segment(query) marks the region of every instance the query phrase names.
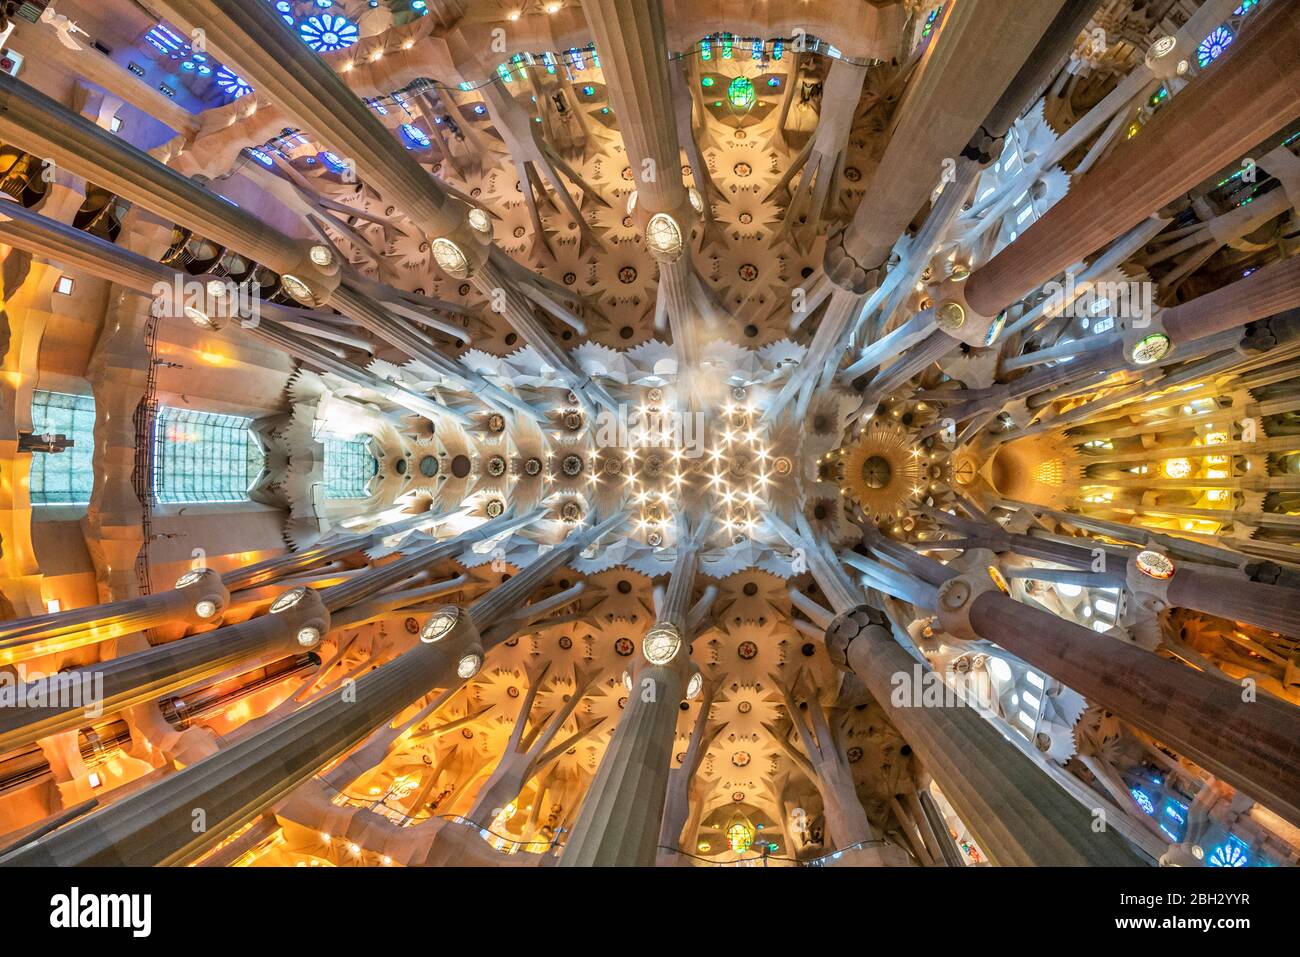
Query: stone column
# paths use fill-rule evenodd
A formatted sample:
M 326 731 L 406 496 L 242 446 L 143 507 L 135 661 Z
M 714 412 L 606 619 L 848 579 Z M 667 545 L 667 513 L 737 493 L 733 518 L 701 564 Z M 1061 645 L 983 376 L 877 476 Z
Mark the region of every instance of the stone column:
M 663 818 L 659 839 L 659 857 L 661 863 L 674 863 L 682 858 L 671 849 L 680 847 L 688 821 L 691 816 L 694 787 L 697 771 L 712 742 L 723 729 L 726 724 L 710 725 L 709 715 L 717 685 L 714 680 L 704 680 L 699 709 L 682 764 L 670 772 Z
M 1300 823 L 1300 709 L 1262 693 L 1257 700 L 1243 689 L 1182 664 L 1096 634 L 1092 630 L 1014 600 L 977 578 L 952 578 L 939 591 L 938 608 L 941 627 L 958 638 L 987 638 L 1085 696 L 1090 702 L 1106 707 L 1294 823 Z
M 1158 552 L 1146 549 L 1130 558 L 1127 568 L 1127 585 L 1136 600 L 1156 612 L 1170 606 L 1189 608 L 1233 621 L 1241 621 L 1266 630 L 1300 637 L 1300 589 L 1251 581 L 1240 570 L 1211 566 L 1196 566 L 1189 563 L 1175 562 Z
M 840 342 L 861 309 L 863 297 L 877 288 L 885 277 L 889 252 L 945 174 L 948 160 L 954 172 L 981 119 L 987 117 L 1062 5 L 1058 0 L 1018 7 L 990 0 L 966 0 L 949 8 L 937 35 L 930 43 L 903 102 L 898 106 L 886 150 L 871 179 L 874 184 L 887 184 L 887 188 L 868 188 L 847 227 L 827 238 L 824 272 L 834 287 L 805 359 L 787 382 L 765 416 L 770 421 L 796 393 L 810 391 L 810 382 L 821 377 L 828 362 L 838 366 Z
M 275 600 L 268 614 L 238 624 L 203 633 L 26 684 L 16 691 L 34 703 L 25 707 L 0 708 L 0 750 L 7 750 L 56 732 L 77 727 L 92 717 L 140 704 L 233 667 L 273 655 L 278 657 L 315 647 L 330 629 L 330 614 L 453 553 L 469 543 L 503 531 L 540 514 L 540 510 L 524 519 L 503 515 L 450 540 L 416 550 L 412 554 L 321 591 L 305 588 L 288 589 Z M 177 589 L 178 601 L 191 602 L 190 589 Z M 191 586 L 198 590 L 204 578 Z
M 1300 257 L 1293 256 L 1267 264 L 1246 277 L 1189 301 L 1162 311 L 1159 322 L 1175 343 L 1191 341 L 1229 330 L 1300 306 Z
M 587 793 L 559 866 L 652 866 L 655 860 L 662 822 L 680 703 L 686 695 L 690 678 L 690 637 L 687 621 L 698 562 L 698 544 L 679 534 L 677 555 L 659 617 L 644 637 L 634 670 L 627 705 Z
M 89 120 L 7 74 L 0 74 L 0 139 L 54 162 L 62 169 L 66 169 L 173 222 L 179 223 L 218 243 L 245 254 L 277 273 L 293 273 L 306 283 L 326 289 L 332 284 L 329 271 L 313 263 L 307 253 L 313 242 L 288 238 L 250 213 L 223 199 Z
M 417 646 L 393 661 L 362 676 L 339 693 L 324 696 L 270 726 L 246 736 L 221 751 L 36 842 L 19 848 L 0 859 L 3 865 L 134 865 L 180 864 L 192 860 L 290 792 L 318 768 L 363 742 L 372 731 L 419 697 L 456 679 L 470 678 L 481 667 L 485 652 L 481 637 L 498 619 L 519 606 L 542 582 L 622 516 L 617 516 L 551 551 L 464 610 L 448 605 L 426 621 Z
M 1300 97 L 1300 62 L 1294 52 L 1300 45 L 1300 20 L 1292 3 L 1282 2 L 1260 10 L 1218 60 L 1195 77 L 1133 137 L 1125 141 L 1072 184 L 1069 193 L 1013 243 L 959 284 L 941 285 L 935 302 L 950 298 L 963 303 L 976 315 L 990 321 L 1012 302 L 1080 260 L 1240 156 L 1295 117 L 1295 103 Z M 1154 46 L 1147 57 L 1157 75 L 1176 75 L 1179 52 Z
M 896 704 L 894 682 L 897 675 L 941 681 L 928 666 L 916 660 L 893 639 L 883 614 L 867 605 L 842 612 L 825 634 L 831 661 L 860 677 L 919 756 L 978 843 L 995 864 L 1031 866 L 1129 866 L 1142 862 L 1115 831 L 1094 833 L 1090 811 L 1052 783 L 1034 763 L 1007 742 L 1000 730 L 963 702 L 948 706 L 910 707 Z
M 465 204 L 449 195 L 325 60 L 306 47 L 272 7 L 229 0 L 166 0 L 163 7 L 182 28 L 203 27 L 209 46 L 265 97 L 351 164 L 355 174 L 405 211 L 432 241 L 434 258 L 443 271 L 457 279 L 470 280 L 488 298 L 495 300 L 504 292 L 502 314 L 515 330 L 566 379 L 566 384 L 586 401 L 613 408 L 615 404 L 600 385 L 593 383 L 537 320 L 520 288 L 525 285 L 496 267 L 509 261 L 492 246 L 492 226 L 480 209 L 473 218 Z M 533 288 L 544 307 L 571 320 L 573 316 Z M 481 377 L 473 376 L 473 391 L 494 391 Z M 406 353 L 419 358 L 425 350 Z M 415 333 L 416 346 L 425 336 Z M 520 402 L 505 402 L 518 409 Z

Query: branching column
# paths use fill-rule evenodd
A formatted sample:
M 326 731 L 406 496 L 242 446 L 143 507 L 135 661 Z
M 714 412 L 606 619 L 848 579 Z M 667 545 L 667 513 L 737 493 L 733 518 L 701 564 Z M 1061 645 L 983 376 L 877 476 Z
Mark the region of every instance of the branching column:
M 387 664 L 202 761 L 1 859 L 3 865 L 136 865 L 176 864 L 189 861 L 274 803 L 325 764 L 364 741 L 373 730 L 432 689 L 473 675 L 481 667 L 485 651 L 481 638 L 581 548 L 609 528 L 608 521 L 546 554 L 464 610 L 449 605 L 433 615 L 422 629 L 418 645 Z
M 685 696 L 690 675 L 690 635 L 687 622 L 698 561 L 698 544 L 679 535 L 677 556 L 657 623 L 646 633 L 632 678 L 628 702 L 588 791 L 560 866 L 653 866 L 661 828 L 680 703 Z
M 809 568 L 822 591 L 831 599 L 837 617 L 826 630 L 826 643 L 833 662 L 859 676 L 925 765 L 983 849 L 995 863 L 1005 865 L 1122 865 L 1140 862 L 1117 834 L 1094 832 L 1089 811 L 1066 794 L 972 707 L 899 707 L 893 703 L 894 678 L 929 674 L 929 669 L 895 641 L 882 614 L 853 598 L 854 587 L 839 568 L 827 564 L 818 550 L 816 562 L 809 551 Z
M 962 283 L 945 283 L 934 300 L 953 298 L 983 322 L 989 322 L 1019 297 L 1042 284 L 1239 157 L 1295 117 L 1295 103 L 1300 100 L 1300 62 L 1294 52 L 1300 45 L 1300 20 L 1294 0 L 1281 0 L 1264 8 L 1216 62 L 1193 79 L 1133 137 L 1123 142 L 1072 185 L 1068 194 L 1014 242 Z M 1172 50 L 1162 58 L 1154 47 L 1148 61 L 1169 60 L 1167 72 L 1173 75 L 1179 56 Z

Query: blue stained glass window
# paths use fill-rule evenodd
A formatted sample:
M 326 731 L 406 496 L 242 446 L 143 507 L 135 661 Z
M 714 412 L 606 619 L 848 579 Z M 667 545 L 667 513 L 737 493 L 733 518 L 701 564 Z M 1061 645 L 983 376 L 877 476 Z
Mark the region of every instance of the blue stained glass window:
M 427 149 L 431 147 L 431 141 L 426 133 L 412 124 L 402 124 L 399 128 L 400 133 L 408 149 Z
M 1216 867 L 1244 867 L 1249 865 L 1249 855 L 1238 840 L 1230 836 L 1228 841 L 1212 850 L 1206 859 L 1207 866 Z
M 1233 43 L 1234 35 L 1226 26 L 1221 25 L 1211 32 L 1197 47 L 1197 57 L 1199 66 L 1204 67 L 1219 57 L 1229 44 Z
M 309 17 L 299 25 L 299 35 L 308 46 L 315 51 L 322 53 L 332 52 L 358 43 L 359 33 L 358 27 L 345 17 L 326 13 Z
M 29 484 L 30 500 L 33 505 L 64 504 L 89 504 L 93 482 L 93 463 L 95 411 L 94 398 L 89 395 L 75 395 L 45 391 L 35 391 L 32 402 L 33 434 L 61 434 L 76 444 L 60 453 L 32 453 Z
M 155 500 L 161 503 L 231 502 L 247 500 L 249 490 L 264 467 L 265 455 L 250 430 L 251 419 L 237 416 L 168 407 L 160 407 L 155 422 L 153 454 Z
M 933 29 L 934 24 L 943 8 L 942 4 L 931 11 L 924 24 L 921 35 L 923 39 L 929 37 Z
M 223 66 L 216 73 L 215 81 L 219 88 L 228 96 L 238 99 L 253 91 L 251 86 L 239 76 Z
M 368 497 L 367 483 L 377 473 L 378 463 L 369 451 L 369 438 L 363 435 L 344 437 L 326 433 L 320 437 L 324 448 L 324 469 L 327 499 L 355 499 Z
M 1132 788 L 1130 792 L 1135 801 L 1138 805 L 1146 814 L 1150 815 L 1154 814 L 1154 805 L 1150 796 L 1140 789 L 1136 788 Z
M 1243 2 L 1233 10 L 1234 15 L 1239 16 L 1243 15 L 1251 10 L 1258 4 L 1258 0 L 1243 0 Z

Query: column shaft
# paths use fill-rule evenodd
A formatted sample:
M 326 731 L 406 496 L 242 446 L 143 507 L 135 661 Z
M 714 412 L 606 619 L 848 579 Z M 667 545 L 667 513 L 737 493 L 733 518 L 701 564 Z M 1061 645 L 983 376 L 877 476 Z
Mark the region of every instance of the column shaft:
M 1300 824 L 1300 709 L 1261 692 L 1256 700 L 1244 700 L 1243 689 L 1182 664 L 1102 636 L 1088 629 L 993 591 L 977 595 L 968 609 L 972 631 L 1047 673 L 1100 706 L 1106 707 L 1291 821 Z
M 1072 185 L 1067 195 L 996 257 L 975 271 L 965 283 L 965 299 L 980 315 L 994 316 L 1019 297 L 1048 280 L 1186 192 L 1293 119 L 1300 96 L 1300 21 L 1295 4 L 1284 0 L 1262 10 L 1217 61 L 1191 81 L 1133 137 L 1123 142 Z

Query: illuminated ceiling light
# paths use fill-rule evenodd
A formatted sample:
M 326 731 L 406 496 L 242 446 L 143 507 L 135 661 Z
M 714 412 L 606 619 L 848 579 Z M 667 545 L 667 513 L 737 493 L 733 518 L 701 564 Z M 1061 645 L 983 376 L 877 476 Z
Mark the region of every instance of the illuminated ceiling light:
M 319 629 L 313 626 L 305 626 L 297 632 L 297 641 L 300 646 L 307 648 L 315 646 L 321 640 L 321 633 Z
M 1157 59 L 1166 56 L 1174 50 L 1177 42 L 1175 37 L 1167 35 L 1159 38 L 1153 43 L 1149 49 L 1149 56 L 1153 59 Z
M 284 289 L 294 300 L 304 303 L 310 303 L 314 300 L 310 287 L 299 278 L 291 274 L 282 274 L 281 283 Z
M 546 4 L 545 11 L 546 13 L 552 15 L 558 12 L 561 8 L 561 4 L 554 2 Z
M 998 589 L 1004 594 L 1009 595 L 1010 591 L 1008 581 L 998 567 L 990 564 L 987 568 L 988 575 Z
M 194 324 L 203 328 L 213 329 L 215 325 L 211 318 L 201 310 L 192 306 L 184 306 L 184 313 Z
M 205 599 L 195 604 L 195 615 L 201 619 L 207 619 L 212 617 L 216 612 L 218 607 L 215 601 L 209 599 Z
M 646 244 L 653 256 L 659 261 L 671 263 L 680 256 L 683 246 L 682 232 L 674 219 L 666 213 L 658 213 L 650 218 L 645 231 Z
M 638 198 L 638 193 L 639 191 L 635 189 L 629 194 L 626 205 L 626 215 L 631 216 L 636 206 Z
M 704 202 L 699 190 L 691 186 L 688 190 L 688 197 L 690 204 L 697 214 L 703 214 L 704 210 Z
M 438 266 L 449 275 L 461 279 L 468 278 L 470 271 L 469 261 L 463 250 L 453 241 L 444 237 L 440 237 L 433 240 L 431 247 L 434 259 Z
M 1171 344 L 1170 337 L 1163 333 L 1153 333 L 1138 341 L 1134 347 L 1131 358 L 1133 362 L 1139 365 L 1147 365 L 1157 362 L 1170 352 Z
M 333 254 L 329 247 L 322 244 L 316 244 L 311 247 L 309 251 L 309 256 L 312 262 L 318 266 L 327 267 L 333 263 Z
M 482 660 L 481 656 L 475 653 L 471 653 L 462 657 L 457 664 L 457 673 L 460 678 L 465 679 L 471 678 L 477 673 L 481 666 Z
M 1162 553 L 1151 550 L 1143 550 L 1136 556 L 1135 563 L 1138 570 L 1149 577 L 1158 580 L 1167 580 L 1173 577 L 1175 569 L 1174 564 L 1170 558 Z
M 426 623 L 420 633 L 420 640 L 425 643 L 434 643 L 440 641 L 455 628 L 461 617 L 460 609 L 452 606 L 437 611 Z
M 491 231 L 491 223 L 489 215 L 482 208 L 476 207 L 472 207 L 467 214 L 467 219 L 470 225 L 476 232 L 486 235 L 490 235 Z
M 187 587 L 198 581 L 208 569 L 204 568 L 195 568 L 183 574 L 175 583 L 174 588 L 179 589 Z
M 688 700 L 692 700 L 698 696 L 702 688 L 703 681 L 701 673 L 697 671 L 691 675 L 687 685 L 686 696 Z
M 643 640 L 642 651 L 645 658 L 652 664 L 661 666 L 669 663 L 677 656 L 683 642 L 677 628 L 667 622 L 656 626 L 649 630 Z
M 633 682 L 631 675 L 625 670 L 622 675 L 622 682 L 627 690 L 632 690 Z
M 1164 462 L 1162 468 L 1166 475 L 1172 479 L 1186 479 L 1192 474 L 1193 468 L 1191 461 L 1186 458 L 1173 458 Z
M 296 588 L 279 596 L 273 603 L 270 608 L 270 614 L 279 614 L 297 605 L 305 598 L 306 592 L 306 588 Z
M 950 300 L 942 303 L 936 308 L 935 319 L 940 326 L 947 330 L 955 330 L 961 327 L 966 322 L 966 311 L 959 303 Z

